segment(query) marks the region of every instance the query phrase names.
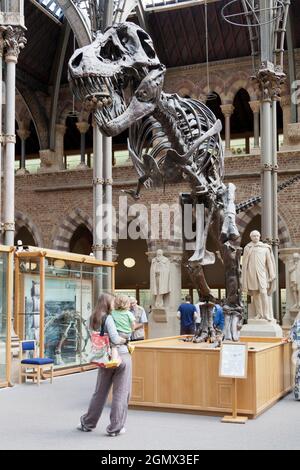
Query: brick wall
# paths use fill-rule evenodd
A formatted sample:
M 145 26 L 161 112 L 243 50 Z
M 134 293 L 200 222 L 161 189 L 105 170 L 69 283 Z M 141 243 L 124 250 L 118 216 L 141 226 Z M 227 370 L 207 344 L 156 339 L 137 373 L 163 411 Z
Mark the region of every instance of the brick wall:
M 20 176 L 16 176 L 16 211 L 24 215 L 40 233 L 45 247 L 52 247 L 59 229 L 76 209 L 80 209 L 81 220 L 92 218 L 93 193 L 92 188 L 92 170 L 73 170 L 54 173 Z M 240 156 L 227 158 L 225 163 L 226 175 L 226 182 L 232 181 L 237 187 L 236 202 L 241 202 L 249 198 L 260 194 L 260 158 L 256 156 Z M 292 244 L 300 246 L 300 182 L 297 182 L 279 193 L 279 213 L 290 235 Z M 162 204 L 170 204 L 179 203 L 179 193 L 189 191 L 189 183 L 167 185 L 165 189 L 161 188 L 147 190 L 143 190 L 140 202 L 149 208 L 151 203 Z M 113 201 L 118 211 L 118 196 L 122 196 L 121 189 L 132 188 L 136 179 L 135 170 L 130 166 L 114 168 L 113 173 L 114 180 Z M 300 159 L 297 153 L 280 153 L 279 158 L 279 182 L 287 180 L 300 172 Z M 134 202 L 130 197 L 128 201 L 131 206 Z

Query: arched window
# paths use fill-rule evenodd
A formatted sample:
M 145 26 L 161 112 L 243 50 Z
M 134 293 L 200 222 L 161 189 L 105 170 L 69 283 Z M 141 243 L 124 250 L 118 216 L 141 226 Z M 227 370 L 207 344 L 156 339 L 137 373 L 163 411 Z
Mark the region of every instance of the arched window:
M 88 228 L 83 224 L 82 224 L 78 226 L 71 238 L 70 243 L 70 252 L 75 253 L 81 254 L 88 255 L 92 252 L 93 238 L 92 234 Z

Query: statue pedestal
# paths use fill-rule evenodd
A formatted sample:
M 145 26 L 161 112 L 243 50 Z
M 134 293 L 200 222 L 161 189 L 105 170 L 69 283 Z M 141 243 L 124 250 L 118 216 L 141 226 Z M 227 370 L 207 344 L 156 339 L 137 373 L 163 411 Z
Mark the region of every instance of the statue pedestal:
M 176 316 L 175 312 L 170 312 L 164 309 L 153 309 L 151 314 L 149 317 L 149 338 L 153 339 L 154 338 L 158 338 L 174 336 L 178 336 L 180 333 L 180 323 Z M 164 314 L 160 315 L 153 315 L 155 310 L 159 312 L 159 311 L 164 310 Z
M 241 332 L 241 336 L 248 337 L 274 337 L 283 338 L 283 333 L 282 328 L 275 322 L 277 321 L 271 322 L 261 319 L 262 320 L 249 319 L 248 324 L 243 326 Z
M 153 308 L 152 311 L 152 317 L 155 322 L 162 323 L 167 323 L 167 312 L 165 308 Z

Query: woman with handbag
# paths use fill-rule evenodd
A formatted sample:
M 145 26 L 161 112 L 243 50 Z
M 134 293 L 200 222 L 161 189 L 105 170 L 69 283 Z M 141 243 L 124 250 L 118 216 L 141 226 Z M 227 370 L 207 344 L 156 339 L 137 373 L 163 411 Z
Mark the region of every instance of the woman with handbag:
M 91 400 L 87 413 L 82 416 L 79 425 L 77 429 L 84 432 L 89 432 L 95 429 L 100 418 L 110 390 L 113 386 L 111 411 L 110 416 L 110 423 L 107 428 L 107 435 L 113 437 L 124 433 L 128 409 L 128 404 L 131 390 L 132 372 L 132 366 L 131 357 L 126 346 L 127 340 L 119 336 L 113 319 L 111 313 L 114 306 L 114 298 L 109 294 L 102 294 L 99 298 L 94 312 L 91 317 L 90 323 L 92 331 L 98 331 L 102 329 L 109 337 L 111 343 L 118 346 L 118 351 L 123 361 L 115 368 L 99 368 L 96 388 Z

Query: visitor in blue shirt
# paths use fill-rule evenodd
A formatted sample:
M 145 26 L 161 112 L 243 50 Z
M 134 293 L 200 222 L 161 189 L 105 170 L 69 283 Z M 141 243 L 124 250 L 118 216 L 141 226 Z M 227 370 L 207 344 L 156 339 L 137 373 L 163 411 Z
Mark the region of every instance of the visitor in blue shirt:
M 219 301 L 216 302 L 214 309 L 214 316 L 213 320 L 214 328 L 217 330 L 223 331 L 224 329 L 224 314 L 223 309 Z
M 196 308 L 191 302 L 192 300 L 190 296 L 185 296 L 185 302 L 180 305 L 178 309 L 177 316 L 180 321 L 180 335 L 194 335 L 195 331 L 195 320 L 197 317 L 197 313 Z

